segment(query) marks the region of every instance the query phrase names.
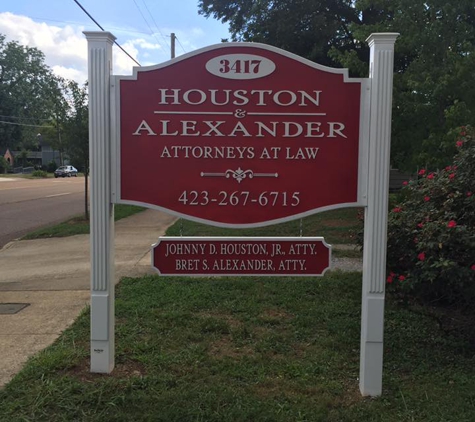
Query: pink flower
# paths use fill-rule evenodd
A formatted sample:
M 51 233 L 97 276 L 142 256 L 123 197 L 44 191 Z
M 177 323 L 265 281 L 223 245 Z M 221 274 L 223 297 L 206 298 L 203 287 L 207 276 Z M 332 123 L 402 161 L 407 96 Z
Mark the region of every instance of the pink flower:
M 400 207 L 395 207 L 392 211 L 392 212 L 397 213 L 398 213 L 402 211 L 402 208 Z
M 406 182 L 405 180 L 402 184 L 403 186 L 407 186 L 408 184 L 407 180 Z
M 466 196 L 468 197 L 472 196 L 472 192 L 468 191 L 470 192 L 467 192 Z
M 456 143 L 457 148 L 458 147 L 461 147 L 462 146 L 464 142 L 460 140 L 459 139 Z
M 419 228 L 423 228 L 424 224 L 421 222 L 422 223 L 418 223 L 417 226 Z
M 399 281 L 403 281 L 407 278 L 403 275 L 400 275 L 398 278 Z
M 386 283 L 390 283 L 389 284 L 393 282 L 393 277 L 389 276 L 388 276 L 386 281 L 388 282 Z
M 457 225 L 457 223 L 453 220 L 452 220 L 448 222 L 447 227 L 452 228 L 456 227 Z
M 466 132 L 465 131 L 461 131 L 463 132 L 460 132 L 461 137 L 462 136 L 466 136 Z
M 420 261 L 424 261 L 425 259 L 425 254 L 426 253 L 422 252 L 418 254 L 418 258 Z
M 427 178 L 428 179 L 434 179 L 434 174 L 432 173 L 428 175 Z
M 448 171 L 452 170 L 452 167 L 450 166 L 448 166 L 444 168 L 446 169 L 444 170 Z
M 425 203 L 426 202 L 430 201 L 430 197 L 429 196 L 425 196 L 424 199 Z
M 421 169 L 418 173 L 419 175 L 423 175 L 427 172 L 426 171 L 425 169 Z
M 471 266 L 471 270 L 475 271 L 475 264 Z
M 449 179 L 451 179 L 455 178 L 455 173 L 451 173 L 450 175 L 449 173 Z

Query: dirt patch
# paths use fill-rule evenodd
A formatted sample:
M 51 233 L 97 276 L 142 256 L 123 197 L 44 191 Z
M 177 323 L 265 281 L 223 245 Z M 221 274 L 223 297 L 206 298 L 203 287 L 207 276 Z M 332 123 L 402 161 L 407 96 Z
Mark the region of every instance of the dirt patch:
M 218 358 L 223 358 L 240 359 L 245 356 L 254 356 L 254 350 L 249 346 L 243 346 L 239 347 L 235 345 L 231 338 L 227 337 L 218 340 L 211 343 L 208 351 L 209 355 Z
M 293 315 L 282 309 L 279 309 L 273 308 L 271 309 L 267 309 L 262 312 L 259 317 L 262 318 L 280 319 L 283 320 L 290 320 L 294 318 L 294 315 Z
M 91 383 L 101 378 L 110 377 L 120 379 L 124 378 L 139 377 L 146 375 L 146 370 L 143 364 L 130 360 L 126 362 L 116 364 L 114 369 L 110 374 L 90 373 L 90 361 L 88 357 L 79 363 L 79 364 L 60 372 L 61 375 L 70 376 L 76 378 L 82 382 L 86 382 Z

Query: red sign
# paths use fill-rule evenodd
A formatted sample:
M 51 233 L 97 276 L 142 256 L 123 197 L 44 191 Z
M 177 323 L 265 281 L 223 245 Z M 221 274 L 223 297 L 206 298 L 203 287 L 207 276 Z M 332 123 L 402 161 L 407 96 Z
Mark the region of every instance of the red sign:
M 120 183 L 117 202 L 143 204 L 214 225 L 235 227 L 258 226 L 293 219 L 310 214 L 319 209 L 357 203 L 361 82 L 357 80 L 347 80 L 345 70 L 326 68 L 272 47 L 248 44 L 234 44 L 204 49 L 158 66 L 136 70 L 135 77 L 123 77 L 118 81 L 120 114 Z
M 161 237 L 158 243 L 153 246 L 152 253 L 152 266 L 162 275 L 205 275 L 224 276 L 277 275 L 284 276 L 288 275 L 311 276 L 322 275 L 330 267 L 331 255 L 331 247 L 320 237 L 277 238 L 263 237 L 250 238 L 246 237 L 223 238 L 215 237 Z

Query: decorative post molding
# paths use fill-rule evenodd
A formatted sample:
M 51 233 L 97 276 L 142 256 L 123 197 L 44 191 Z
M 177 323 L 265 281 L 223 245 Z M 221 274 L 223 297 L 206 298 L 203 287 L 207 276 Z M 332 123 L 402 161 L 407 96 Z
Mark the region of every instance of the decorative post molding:
M 363 396 L 381 396 L 382 388 L 384 309 L 386 270 L 387 215 L 388 210 L 389 176 L 393 77 L 394 47 L 398 33 L 376 33 L 369 36 L 367 40 L 370 47 L 370 73 L 369 77 L 371 86 L 368 182 L 368 203 L 365 212 L 362 301 L 362 315 L 360 361 L 360 391 Z
M 111 147 L 110 82 L 112 64 L 112 48 L 115 38 L 110 32 L 83 32 L 88 42 L 89 135 L 90 171 L 91 176 L 90 205 L 91 293 L 91 341 L 90 345 L 91 361 L 91 372 L 104 373 L 110 373 L 114 367 L 114 218 L 114 209 L 111 200 Z

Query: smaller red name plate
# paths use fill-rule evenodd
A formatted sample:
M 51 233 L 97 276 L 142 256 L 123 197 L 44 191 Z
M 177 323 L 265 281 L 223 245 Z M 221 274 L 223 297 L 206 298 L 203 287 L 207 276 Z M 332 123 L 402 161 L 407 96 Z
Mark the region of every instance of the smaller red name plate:
M 249 276 L 253 275 L 266 276 L 276 275 L 283 276 L 321 276 L 330 268 L 331 258 L 331 246 L 326 243 L 322 237 L 289 237 L 285 238 L 265 237 L 160 237 L 158 242 L 152 246 L 152 266 L 160 275 L 229 276 Z

